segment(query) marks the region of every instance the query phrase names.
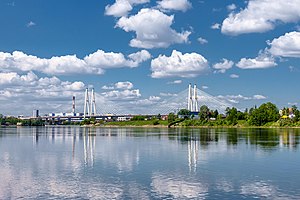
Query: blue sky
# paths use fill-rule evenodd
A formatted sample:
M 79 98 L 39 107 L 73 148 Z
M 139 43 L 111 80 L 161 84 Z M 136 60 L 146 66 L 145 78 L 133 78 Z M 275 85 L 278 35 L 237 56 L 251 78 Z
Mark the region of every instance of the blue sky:
M 167 99 L 186 89 L 189 83 L 197 84 L 200 89 L 239 108 L 251 107 L 269 101 L 276 103 L 280 107 L 300 104 L 298 92 L 300 45 L 300 0 L 252 0 L 248 1 L 184 0 L 94 0 L 87 1 L 79 0 L 70 1 L 52 0 L 41 1 L 32 0 L 3 0 L 0 4 L 0 113 L 15 115 L 21 114 L 30 115 L 33 109 L 39 109 L 42 113 L 71 111 L 71 96 L 76 95 L 78 112 L 83 112 L 83 95 L 85 87 L 94 87 L 97 94 L 98 112 L 109 112 L 107 104 L 111 104 L 125 112 L 144 113 L 152 106 L 165 103 Z M 201 106 L 205 102 L 199 102 Z

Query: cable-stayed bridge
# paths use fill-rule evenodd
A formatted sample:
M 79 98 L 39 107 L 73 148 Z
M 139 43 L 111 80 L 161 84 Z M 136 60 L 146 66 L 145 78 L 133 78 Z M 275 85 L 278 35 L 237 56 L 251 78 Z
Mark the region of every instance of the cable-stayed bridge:
M 94 117 L 98 119 L 106 119 L 111 117 L 109 116 L 120 117 L 127 117 L 130 115 L 152 115 L 152 116 L 160 114 L 162 115 L 166 115 L 170 113 L 177 113 L 181 109 L 187 109 L 193 112 L 199 112 L 202 105 L 206 105 L 211 110 L 217 110 L 221 113 L 225 113 L 226 107 L 234 107 L 231 103 L 223 99 L 218 98 L 203 91 L 204 90 L 197 89 L 196 84 L 193 89 L 190 84 L 188 88 L 165 99 L 161 99 L 157 98 L 151 101 L 149 100 L 127 100 L 121 101 L 111 100 L 99 94 L 94 93 L 94 90 L 92 89 L 90 94 L 87 88 L 85 92 L 84 109 L 84 113 L 80 112 L 75 112 L 75 98 L 73 95 L 72 112 L 70 113 L 51 113 L 48 115 L 42 117 L 43 119 L 48 120 L 82 120 L 86 118 Z
M 97 114 L 104 115 L 109 113 L 112 114 L 147 114 L 151 115 L 162 114 L 177 113 L 181 109 L 188 109 L 189 105 L 189 92 L 190 94 L 189 88 L 184 90 L 165 99 L 156 101 L 141 102 L 139 101 L 124 101 L 122 102 L 112 101 L 105 99 L 99 95 L 100 101 L 103 103 L 97 104 Z M 212 110 L 217 110 L 221 113 L 225 113 L 225 109 L 228 107 L 233 107 L 233 105 L 229 102 L 209 94 L 200 89 L 196 89 L 197 97 L 195 97 L 196 101 L 197 99 L 198 111 L 202 105 L 206 105 Z

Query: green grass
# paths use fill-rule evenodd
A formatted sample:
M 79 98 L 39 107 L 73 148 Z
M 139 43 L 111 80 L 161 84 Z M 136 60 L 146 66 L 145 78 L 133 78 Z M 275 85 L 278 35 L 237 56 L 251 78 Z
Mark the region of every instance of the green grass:
M 104 123 L 104 125 L 109 126 L 159 126 L 161 125 L 166 126 L 168 125 L 168 121 L 158 120 L 145 120 L 141 121 L 128 121 L 116 122 L 118 121 L 108 122 Z

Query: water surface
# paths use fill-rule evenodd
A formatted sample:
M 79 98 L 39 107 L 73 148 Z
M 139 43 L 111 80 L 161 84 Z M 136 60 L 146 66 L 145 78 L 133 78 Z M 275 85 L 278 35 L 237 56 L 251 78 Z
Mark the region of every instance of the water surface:
M 199 129 L 107 128 L 52 127 L 24 127 L 19 128 L 0 128 L 0 199 L 258 199 L 300 199 L 300 157 L 299 153 L 300 131 L 296 129 Z

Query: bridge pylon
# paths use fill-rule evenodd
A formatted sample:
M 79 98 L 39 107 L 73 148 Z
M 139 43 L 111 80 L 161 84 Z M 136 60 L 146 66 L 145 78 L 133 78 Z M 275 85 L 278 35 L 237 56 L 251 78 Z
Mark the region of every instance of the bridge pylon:
M 187 109 L 192 112 L 199 112 L 198 100 L 197 91 L 197 87 L 195 83 L 193 90 L 191 84 L 189 84 L 188 91 L 188 107 Z
M 91 92 L 89 96 L 89 90 L 90 89 L 86 88 L 85 93 L 84 110 L 84 118 L 86 118 L 86 116 L 95 116 L 97 113 L 96 108 L 96 104 L 94 88 L 91 89 Z

